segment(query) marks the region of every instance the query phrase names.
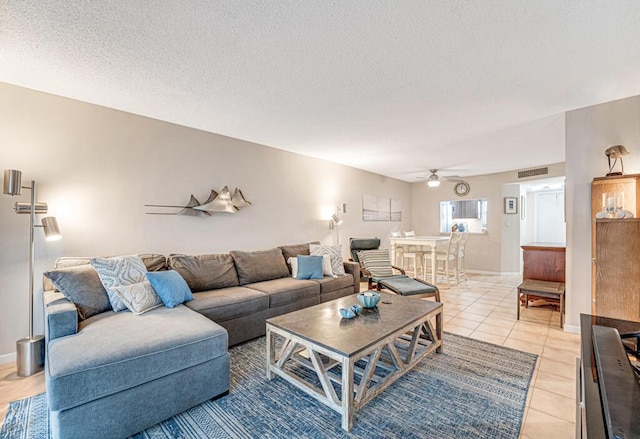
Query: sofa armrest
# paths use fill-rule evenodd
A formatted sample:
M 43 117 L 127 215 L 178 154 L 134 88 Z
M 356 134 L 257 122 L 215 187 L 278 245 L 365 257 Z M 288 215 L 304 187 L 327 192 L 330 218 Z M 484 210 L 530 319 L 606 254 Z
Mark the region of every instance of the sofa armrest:
M 64 297 L 61 293 L 54 291 L 44 291 L 43 294 L 45 321 L 45 335 L 47 343 L 57 338 L 69 335 L 76 334 L 78 330 L 78 314 L 75 305 Z
M 353 262 L 345 261 L 344 266 L 345 272 L 353 275 L 354 281 L 354 293 L 360 293 L 360 264 Z

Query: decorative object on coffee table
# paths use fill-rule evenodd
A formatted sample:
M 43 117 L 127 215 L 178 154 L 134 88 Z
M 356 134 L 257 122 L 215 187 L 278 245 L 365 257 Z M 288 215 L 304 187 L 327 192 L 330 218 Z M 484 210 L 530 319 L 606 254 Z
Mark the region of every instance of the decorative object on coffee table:
M 380 294 L 374 291 L 365 291 L 357 295 L 357 299 L 364 308 L 373 308 L 377 305 L 380 300 Z
M 339 312 L 342 318 L 349 319 L 355 318 L 357 314 L 350 308 L 341 308 L 340 307 Z
M 351 306 L 346 308 L 340 308 L 339 311 L 341 317 L 347 319 L 351 319 L 357 316 L 361 313 L 362 309 L 361 305 L 355 304 Z

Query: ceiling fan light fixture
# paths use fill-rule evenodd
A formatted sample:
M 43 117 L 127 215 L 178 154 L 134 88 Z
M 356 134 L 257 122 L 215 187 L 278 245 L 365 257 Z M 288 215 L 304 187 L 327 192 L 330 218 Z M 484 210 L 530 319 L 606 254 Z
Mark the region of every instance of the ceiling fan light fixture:
M 438 175 L 436 174 L 437 170 L 433 169 L 429 171 L 432 173 L 427 180 L 427 183 L 428 187 L 438 187 L 440 184 L 440 179 Z

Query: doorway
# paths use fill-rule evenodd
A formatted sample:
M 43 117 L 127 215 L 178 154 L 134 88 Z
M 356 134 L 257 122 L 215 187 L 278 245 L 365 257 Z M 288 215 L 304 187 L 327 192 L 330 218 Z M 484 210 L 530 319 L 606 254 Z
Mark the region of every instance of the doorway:
M 566 237 L 564 181 L 564 177 L 562 177 L 520 183 L 521 200 L 525 205 L 521 216 L 520 231 L 520 245 L 538 242 L 565 244 Z

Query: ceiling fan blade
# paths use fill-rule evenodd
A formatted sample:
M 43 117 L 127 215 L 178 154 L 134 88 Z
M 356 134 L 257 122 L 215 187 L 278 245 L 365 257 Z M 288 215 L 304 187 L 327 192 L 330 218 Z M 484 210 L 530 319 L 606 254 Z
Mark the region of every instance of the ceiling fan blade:
M 461 177 L 457 175 L 453 175 L 453 176 L 440 177 L 441 181 L 452 182 L 461 182 L 465 180 Z

